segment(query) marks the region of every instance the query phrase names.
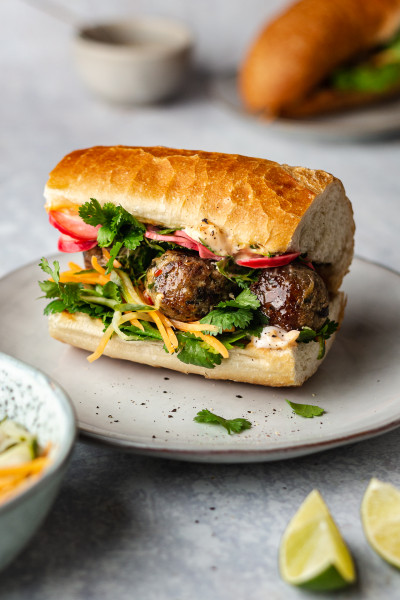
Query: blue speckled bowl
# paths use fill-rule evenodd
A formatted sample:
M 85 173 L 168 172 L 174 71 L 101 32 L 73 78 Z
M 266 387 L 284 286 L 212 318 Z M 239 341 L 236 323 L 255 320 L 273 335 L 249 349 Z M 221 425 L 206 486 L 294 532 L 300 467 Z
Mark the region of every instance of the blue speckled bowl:
M 51 463 L 39 479 L 30 486 L 26 487 L 6 502 L 0 504 L 0 569 L 4 568 L 25 546 L 37 530 L 52 505 L 66 469 L 76 435 L 75 415 L 69 399 L 59 386 L 38 370 L 5 354 L 0 353 L 0 419 L 6 416 L 19 422 L 38 437 L 39 444 L 44 447 L 50 441 L 52 448 L 50 453 Z

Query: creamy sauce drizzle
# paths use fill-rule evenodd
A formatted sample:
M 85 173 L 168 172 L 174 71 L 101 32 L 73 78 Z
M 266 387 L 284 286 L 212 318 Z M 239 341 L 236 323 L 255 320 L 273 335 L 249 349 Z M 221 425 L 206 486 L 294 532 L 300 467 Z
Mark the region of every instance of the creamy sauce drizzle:
M 288 332 L 277 326 L 267 326 L 263 328 L 260 338 L 252 337 L 252 341 L 253 345 L 259 348 L 276 349 L 284 349 L 294 345 L 300 333 L 298 330 L 293 330 Z

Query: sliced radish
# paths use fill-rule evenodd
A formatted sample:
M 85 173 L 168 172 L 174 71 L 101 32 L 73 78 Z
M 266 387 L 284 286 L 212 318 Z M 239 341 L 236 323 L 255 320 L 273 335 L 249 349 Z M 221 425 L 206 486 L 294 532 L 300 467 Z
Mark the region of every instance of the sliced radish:
M 90 240 L 92 241 L 97 239 L 97 232 L 100 226 L 101 225 L 95 227 L 91 225 L 86 224 L 78 214 L 67 211 L 49 211 L 49 221 L 51 225 L 58 229 L 61 233 L 79 240 Z
M 236 260 L 236 263 L 241 266 L 253 268 L 269 268 L 283 266 L 288 264 L 297 258 L 301 253 L 291 253 L 289 254 L 278 255 L 273 257 L 268 257 L 258 256 L 254 258 L 247 258 L 240 260 Z
M 167 235 L 159 234 L 153 227 L 149 227 L 145 233 L 145 237 L 159 241 L 172 242 L 185 248 L 198 251 L 201 258 L 214 260 L 218 260 L 222 257 L 216 255 L 202 244 L 194 240 L 183 231 L 181 230 L 176 231 L 174 235 Z
M 58 250 L 62 252 L 70 253 L 90 250 L 97 245 L 97 240 L 78 240 L 69 236 L 63 233 L 59 238 L 58 243 Z

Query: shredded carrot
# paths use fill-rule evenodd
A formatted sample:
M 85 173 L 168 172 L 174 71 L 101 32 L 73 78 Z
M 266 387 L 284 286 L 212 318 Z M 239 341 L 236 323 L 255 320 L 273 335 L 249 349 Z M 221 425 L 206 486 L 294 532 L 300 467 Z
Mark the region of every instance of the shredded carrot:
M 165 326 L 166 331 L 171 343 L 171 344 L 175 351 L 178 348 L 179 344 L 178 340 L 175 333 L 172 328 L 173 327 L 167 326 Z
M 170 354 L 173 354 L 175 349 L 174 348 L 171 342 L 165 327 L 164 326 L 158 313 L 158 311 L 152 311 L 150 314 L 154 321 L 162 337 L 167 349 Z
M 110 258 L 111 257 L 109 252 L 106 248 L 102 248 L 102 253 L 104 258 L 108 261 Z M 118 260 L 114 259 L 113 264 L 114 267 L 117 268 L 121 268 L 122 266 L 120 262 Z
M 101 275 L 107 278 L 109 282 L 110 279 L 110 275 L 106 275 L 106 272 L 104 268 L 99 265 L 97 257 L 93 255 L 91 258 L 91 262 L 93 269 L 99 273 Z
M 107 344 L 111 337 L 114 332 L 113 326 L 111 323 L 104 333 L 96 349 L 92 354 L 87 357 L 88 362 L 92 362 L 98 359 L 103 353 Z
M 178 348 L 179 344 L 178 340 L 175 333 L 172 328 L 172 322 L 163 314 L 159 311 L 156 311 L 156 313 L 159 317 L 165 328 L 168 336 L 170 340 L 172 346 L 175 350 Z
M 13 466 L 0 468 L 0 477 L 6 477 L 12 475 L 17 476 L 19 475 L 24 476 L 40 472 L 48 463 L 49 459 L 45 456 L 41 456 L 34 459 L 28 462 L 21 464 Z
M 81 267 L 77 264 L 73 262 L 68 262 L 68 264 L 70 271 L 76 274 L 77 273 L 85 270 L 85 268 L 83 267 Z
M 132 312 L 128 313 L 127 313 L 120 319 L 119 324 L 120 325 L 128 321 L 133 325 L 144 331 L 144 327 L 143 326 L 138 319 L 138 317 L 139 313 Z
M 172 327 L 173 326 L 171 320 L 158 310 L 157 311 L 157 312 L 161 318 L 164 325 L 164 326 L 168 327 Z
M 130 322 L 132 325 L 144 331 L 144 327 L 143 326 L 138 319 L 131 319 Z
M 95 273 L 82 274 L 78 275 L 67 271 L 60 274 L 60 279 L 58 280 L 62 283 L 66 283 L 71 282 L 79 283 L 96 284 L 105 285 L 110 280 L 105 276 Z
M 200 338 L 204 340 L 205 342 L 211 346 L 219 353 L 224 357 L 222 358 L 229 358 L 229 353 L 225 346 L 217 339 L 214 337 L 209 335 L 205 335 L 200 332 L 193 332 L 195 336 Z
M 203 324 L 198 321 L 194 322 L 187 323 L 175 320 L 176 319 L 171 319 L 171 322 L 174 327 L 183 331 L 192 332 L 205 331 L 209 331 L 218 332 L 218 327 L 214 325 L 208 324 Z

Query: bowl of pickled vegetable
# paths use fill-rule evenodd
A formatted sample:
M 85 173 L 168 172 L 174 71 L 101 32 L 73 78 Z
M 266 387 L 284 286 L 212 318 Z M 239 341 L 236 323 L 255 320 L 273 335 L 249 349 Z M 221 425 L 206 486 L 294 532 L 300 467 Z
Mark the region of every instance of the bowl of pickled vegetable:
M 76 435 L 76 421 L 71 402 L 63 390 L 53 381 L 40 371 L 6 354 L 0 353 L 0 570 L 7 566 L 27 544 L 40 526 L 51 507 L 58 491 L 70 457 Z

